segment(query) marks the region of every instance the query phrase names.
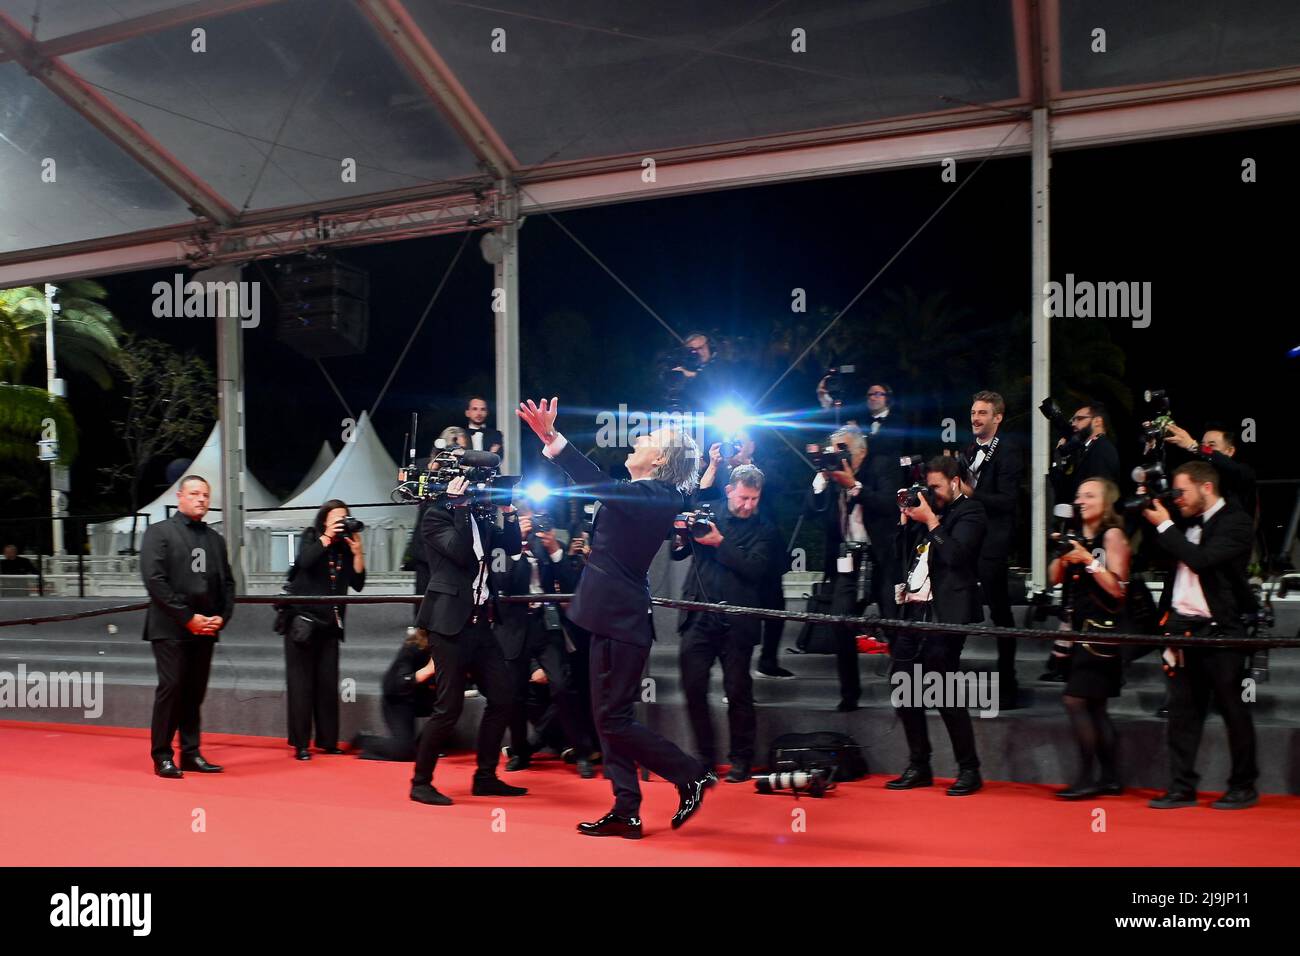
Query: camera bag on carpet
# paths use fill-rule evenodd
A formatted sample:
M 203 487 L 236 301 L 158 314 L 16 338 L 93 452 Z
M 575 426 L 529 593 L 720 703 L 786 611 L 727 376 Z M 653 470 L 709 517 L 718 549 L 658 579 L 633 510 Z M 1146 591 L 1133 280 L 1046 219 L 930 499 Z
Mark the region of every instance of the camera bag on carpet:
M 800 770 L 805 771 L 834 770 L 833 779 L 839 782 L 856 780 L 869 775 L 868 766 L 861 747 L 851 736 L 843 733 L 824 731 L 820 732 L 784 734 L 774 739 L 770 747 L 768 768 L 772 771 Z

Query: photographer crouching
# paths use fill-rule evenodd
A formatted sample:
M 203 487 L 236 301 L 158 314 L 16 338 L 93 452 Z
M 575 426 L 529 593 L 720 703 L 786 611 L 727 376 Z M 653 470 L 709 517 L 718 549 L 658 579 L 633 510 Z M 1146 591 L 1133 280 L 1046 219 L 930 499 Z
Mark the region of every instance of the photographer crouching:
M 477 740 L 477 767 L 471 788 L 474 796 L 521 796 L 527 789 L 507 785 L 496 776 L 499 752 L 510 717 L 513 694 L 511 675 L 491 626 L 496 610 L 488 569 L 497 548 L 509 556 L 520 554 L 521 538 L 514 506 L 497 504 L 490 488 L 485 491 L 482 482 L 471 489 L 470 480 L 481 469 L 494 473 L 498 457 L 486 452 L 466 452 L 463 459 L 467 471 L 451 478 L 425 510 L 421 530 L 429 567 L 429 584 L 417 616 L 417 637 L 427 643 L 434 669 L 434 708 L 420 736 L 409 798 L 430 805 L 450 805 L 453 801 L 433 787 L 433 776 L 439 755 L 444 749 L 463 709 L 466 675 L 468 671 L 486 700 Z M 497 510 L 504 516 L 500 527 L 495 520 Z M 492 464 L 481 464 L 472 455 Z
M 982 623 L 983 613 L 979 598 L 979 558 L 989 521 L 982 503 L 964 494 L 957 459 L 941 455 L 928 462 L 925 489 L 911 488 L 898 492 L 898 504 L 907 523 L 905 534 L 915 556 L 899 595 L 904 619 L 948 623 Z M 938 674 L 941 689 L 956 686 L 947 676 L 959 669 L 965 635 L 909 632 L 896 636 L 891 644 L 891 685 L 899 672 L 914 680 L 919 664 L 923 683 Z M 967 709 L 948 699 L 938 710 L 950 737 L 959 774 L 946 793 L 953 797 L 973 794 L 983 787 L 971 719 Z M 909 745 L 909 765 L 899 777 L 885 784 L 887 789 L 900 790 L 932 786 L 931 753 L 924 709 L 906 702 L 897 708 Z
M 674 524 L 676 534 L 671 556 L 674 561 L 695 557 L 684 591 L 685 600 L 760 607 L 774 558 L 783 547 L 775 528 L 757 512 L 764 481 L 763 472 L 753 465 L 741 465 L 733 469 L 725 489 L 726 511 L 715 516 L 710 509 L 679 515 Z M 701 762 L 712 768 L 716 763 L 716 748 L 708 701 L 709 676 L 714 661 L 721 660 L 728 712 L 730 769 L 725 782 L 738 783 L 749 781 L 753 759 L 756 724 L 750 667 L 753 650 L 761 637 L 762 621 L 754 616 L 683 610 L 679 620 L 681 639 L 679 660 L 686 702 Z

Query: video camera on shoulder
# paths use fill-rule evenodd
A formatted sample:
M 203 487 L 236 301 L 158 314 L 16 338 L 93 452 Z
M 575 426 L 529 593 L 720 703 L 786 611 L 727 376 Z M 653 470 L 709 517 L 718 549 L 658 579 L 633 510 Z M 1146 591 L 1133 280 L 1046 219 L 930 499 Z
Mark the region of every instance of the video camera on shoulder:
M 416 476 L 398 484 L 390 498 L 397 503 L 416 503 L 426 500 L 437 500 L 447 508 L 471 507 L 478 511 L 488 511 L 511 504 L 515 486 L 520 482 L 520 476 L 499 475 L 500 457 L 494 453 L 462 448 L 458 446 L 447 447 L 441 439 L 435 444 L 436 454 L 430 459 L 427 470 L 417 473 L 413 461 L 406 474 Z M 468 484 L 463 495 L 449 496 L 446 491 L 455 478 L 464 478 Z
M 711 525 L 716 526 L 716 516 L 711 505 L 706 503 L 691 511 L 678 514 L 675 519 L 675 523 L 680 521 L 685 523 L 687 529 L 693 538 L 698 539 L 707 536 L 712 530 Z

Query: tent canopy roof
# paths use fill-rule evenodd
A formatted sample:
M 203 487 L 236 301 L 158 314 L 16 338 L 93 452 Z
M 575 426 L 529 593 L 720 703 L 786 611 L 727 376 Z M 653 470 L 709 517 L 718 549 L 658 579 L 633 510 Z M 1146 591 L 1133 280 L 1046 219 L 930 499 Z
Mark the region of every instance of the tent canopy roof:
M 0 0 L 0 182 L 5 193 L 0 228 L 0 285 L 123 270 L 274 255 L 331 242 L 359 243 L 487 226 L 531 212 L 982 155 L 1028 151 L 1027 110 L 1046 105 L 1052 112 L 1054 149 L 1300 120 L 1300 5 L 1284 0 L 1231 4 L 1198 0 L 815 0 L 665 0 L 652 4 L 570 0 L 495 0 L 491 5 L 449 0 L 118 0 Z M 657 163 L 653 182 L 643 172 L 647 156 Z M 1105 30 L 1105 52 L 1095 52 L 1097 29 Z

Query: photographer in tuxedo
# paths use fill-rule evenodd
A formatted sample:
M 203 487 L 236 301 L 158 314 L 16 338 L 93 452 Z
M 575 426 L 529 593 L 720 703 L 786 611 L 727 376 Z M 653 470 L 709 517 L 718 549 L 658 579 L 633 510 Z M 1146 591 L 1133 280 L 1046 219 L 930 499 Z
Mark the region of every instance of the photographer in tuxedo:
M 1070 419 L 1075 435 L 1069 441 L 1073 463 L 1069 470 L 1053 468 L 1052 475 L 1055 500 L 1059 503 L 1074 503 L 1080 484 L 1089 479 L 1104 479 L 1120 488 L 1127 476 L 1122 474 L 1118 451 L 1108 435 L 1108 411 L 1104 403 L 1092 401 L 1079 407 Z M 1067 444 L 1067 439 L 1063 438 L 1058 441 L 1058 452 Z
M 528 739 L 528 698 L 530 682 L 546 682 L 566 743 L 575 750 L 578 774 L 587 780 L 595 775 L 589 758 L 592 748 L 565 663 L 565 636 L 562 629 L 558 605 L 509 603 L 500 604 L 501 614 L 494 628 L 512 675 L 515 696 L 510 722 L 511 745 L 506 769 L 509 773 L 529 768 L 532 754 Z M 520 554 L 511 558 L 508 570 L 492 572 L 495 593 L 506 595 L 573 593 L 579 574 L 556 539 L 553 528 L 538 529 L 531 508 L 519 508 L 519 527 L 524 546 Z
M 1178 636 L 1245 637 L 1242 612 L 1253 605 L 1246 572 L 1252 541 L 1252 523 L 1244 511 L 1221 498 L 1218 473 L 1205 462 L 1190 462 L 1174 470 L 1171 487 L 1185 527 L 1179 529 L 1162 501 L 1154 498 L 1142 514 L 1156 529 L 1160 546 L 1178 561 L 1174 577 L 1162 594 L 1160 608 L 1170 643 L 1162 655 L 1170 678 L 1168 736 L 1172 779 L 1168 791 L 1150 802 L 1152 808 L 1162 809 L 1197 806 L 1196 759 L 1211 696 L 1225 722 L 1231 756 L 1231 772 L 1226 793 L 1210 805 L 1216 809 L 1245 809 L 1258 803 L 1255 732 L 1249 708 L 1240 695 L 1246 671 L 1247 652 L 1228 647 L 1178 647 Z
M 755 465 L 740 465 L 732 471 L 725 489 L 726 508 L 713 521 L 688 525 L 684 519 L 674 524 L 676 532 L 671 558 L 675 561 L 694 558 L 683 594 L 684 600 L 759 607 L 775 556 L 783 546 L 776 529 L 757 512 L 765 476 Z M 713 768 L 717 755 L 708 699 L 709 675 L 714 662 L 721 660 L 729 726 L 730 770 L 725 779 L 731 784 L 750 781 L 756 725 L 750 664 L 754 647 L 760 640 L 761 620 L 751 616 L 698 611 L 682 611 L 678 628 L 681 638 L 679 661 L 686 702 L 701 761 Z
M 948 623 L 982 623 L 983 616 L 977 592 L 979 558 L 989 523 L 982 503 L 964 495 L 957 460 L 943 455 L 928 462 L 925 492 L 910 502 L 899 493 L 901 512 L 908 523 L 905 536 L 915 557 L 900 591 L 904 619 Z M 921 664 L 923 678 L 933 672 L 941 677 L 940 687 L 952 686 L 946 676 L 959 669 L 965 635 L 911 632 L 898 635 L 892 643 L 891 685 L 899 672 L 914 680 L 916 664 Z M 950 738 L 959 772 L 946 794 L 953 796 L 971 795 L 983 787 L 971 719 L 966 707 L 947 706 L 938 708 Z M 886 783 L 886 789 L 900 790 L 932 786 L 931 751 L 924 710 L 908 702 L 897 708 L 908 740 L 909 765 L 899 777 Z
M 1018 514 L 1022 505 L 1023 456 L 1021 446 L 1012 436 L 998 434 L 1006 410 L 1002 395 L 991 391 L 980 391 L 973 396 L 970 414 L 974 442 L 964 451 L 969 467 L 971 496 L 982 505 L 987 517 L 987 530 L 979 556 L 979 577 L 981 590 L 993 624 L 1000 627 L 1014 627 L 1006 573 L 1016 532 Z M 1008 710 L 1017 708 L 1016 643 L 1014 638 L 997 637 L 1000 709 Z
M 427 643 L 434 669 L 434 709 L 420 735 L 410 795 L 412 800 L 431 805 L 450 805 L 453 801 L 431 785 L 437 761 L 463 709 L 466 675 L 469 671 L 487 702 L 478 733 L 477 766 L 471 793 L 476 796 L 521 796 L 527 789 L 507 785 L 496 776 L 499 752 L 510 716 L 513 688 L 509 670 L 490 624 L 497 613 L 488 574 L 494 551 L 501 549 L 508 557 L 522 550 L 518 519 L 512 504 L 502 507 L 503 526 L 465 502 L 468 480 L 457 475 L 425 511 L 421 529 L 429 567 L 429 584 L 417 616 L 417 636 Z
M 557 400 L 521 403 L 518 414 L 544 444 L 544 454 L 562 468 L 584 492 L 601 499 L 593 524 L 590 555 L 568 611 L 569 620 L 591 633 L 590 672 L 593 709 L 606 774 L 616 796 L 613 810 L 595 822 L 579 823 L 578 831 L 587 835 L 640 839 L 642 832 L 637 764 L 673 783 L 678 789 L 679 805 L 670 822 L 677 829 L 699 810 L 706 790 L 718 782 L 714 771 L 635 720 L 635 708 L 653 637 L 648 569 L 697 481 L 699 450 L 689 435 L 666 427 L 638 438 L 625 463 L 632 480 L 612 480 L 556 431 Z

